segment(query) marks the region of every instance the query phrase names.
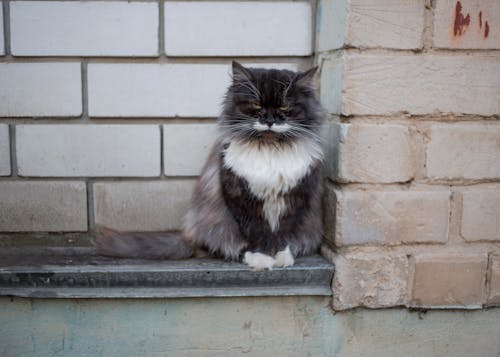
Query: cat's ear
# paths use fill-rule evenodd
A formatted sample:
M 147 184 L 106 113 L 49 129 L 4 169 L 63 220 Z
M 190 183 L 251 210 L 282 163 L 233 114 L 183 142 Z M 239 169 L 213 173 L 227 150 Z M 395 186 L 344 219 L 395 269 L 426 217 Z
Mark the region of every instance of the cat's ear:
M 232 61 L 232 74 L 233 82 L 249 81 L 252 79 L 252 75 L 249 69 L 246 68 L 238 62 L 236 61 Z
M 295 79 L 295 83 L 299 85 L 302 85 L 307 86 L 313 89 L 317 87 L 317 78 L 318 66 L 315 66 L 303 72 L 299 72 L 296 77 Z

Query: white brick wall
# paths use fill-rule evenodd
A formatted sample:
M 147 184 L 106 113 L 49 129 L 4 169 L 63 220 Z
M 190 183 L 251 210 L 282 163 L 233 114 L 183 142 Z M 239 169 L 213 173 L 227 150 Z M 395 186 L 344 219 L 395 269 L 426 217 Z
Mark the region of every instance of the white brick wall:
M 311 54 L 312 40 L 312 16 L 310 2 L 258 2 L 254 1 L 242 2 L 236 2 L 166 1 L 165 6 L 165 49 L 168 56 L 286 56 L 291 55 L 306 56 Z
M 18 125 L 16 129 L 16 143 L 17 159 L 19 175 L 26 176 L 140 176 L 148 177 L 160 175 L 160 128 L 155 125 Z
M 0 117 L 59 116 L 72 117 L 82 115 L 81 71 L 81 63 L 0 63 Z
M 464 239 L 471 242 L 483 240 L 486 241 L 500 241 L 500 185 L 486 187 L 482 186 L 476 187 L 464 188 L 462 194 L 462 209 L 461 234 Z
M 500 76 L 491 74 L 500 73 L 500 62 L 496 55 L 429 55 L 415 56 L 404 54 L 349 54 L 323 67 L 322 80 L 328 80 L 331 84 L 321 90 L 322 101 L 331 113 L 341 113 L 347 115 L 384 115 L 398 113 L 407 113 L 421 115 L 437 113 L 448 113 L 494 115 L 500 113 Z
M 465 49 L 499 49 L 500 47 L 500 14 L 500 2 L 496 0 L 484 0 L 480 1 L 466 0 L 460 1 L 461 6 L 461 10 L 460 14 L 465 17 L 469 16 L 469 25 L 464 24 L 463 28 L 456 28 L 455 23 L 457 4 L 457 0 L 437 0 L 434 13 L 433 43 L 435 47 L 442 48 Z
M 196 176 L 200 174 L 203 166 L 209 154 L 217 135 L 216 124 L 208 123 L 210 124 L 171 124 L 163 126 L 163 153 L 165 175 L 170 176 Z
M 346 188 L 333 190 L 336 202 L 335 213 L 329 212 L 335 215 L 336 221 L 335 233 L 327 230 L 328 239 L 334 239 L 337 246 L 359 244 L 393 244 L 431 242 L 438 243 L 445 243 L 448 239 L 448 222 L 450 207 L 450 191 L 445 189 L 401 191 L 357 190 Z
M 194 186 L 194 180 L 169 180 L 165 181 L 143 182 L 123 182 L 97 183 L 93 185 L 94 200 L 95 224 L 103 225 L 120 230 L 129 231 L 163 231 L 180 229 L 182 218 L 186 211 Z
M 434 179 L 491 179 L 500 178 L 500 146 L 498 145 L 500 138 L 500 125 L 496 124 L 464 124 L 458 123 L 453 125 L 447 124 L 437 124 L 432 126 L 430 130 L 430 141 L 427 147 L 426 158 L 427 176 Z
M 84 182 L 68 181 L 61 182 L 35 181 L 30 182 L 24 181 L 0 181 L 0 231 L 15 232 L 45 231 L 50 232 L 87 231 L 87 202 L 86 187 Z
M 104 2 L 100 1 L 80 2 L 34 1 L 13 1 L 10 6 L 11 18 L 11 49 L 13 54 L 19 56 L 150 56 L 158 56 L 158 4 L 153 2 L 120 2 L 116 1 Z
M 415 169 L 415 157 L 412 139 L 408 127 L 399 125 L 345 124 L 334 124 L 334 140 L 337 146 L 335 152 L 336 158 L 330 170 L 330 177 L 336 181 L 345 182 L 358 182 L 373 183 L 380 182 L 384 183 L 408 181 L 414 177 Z
M 231 80 L 231 57 L 236 56 L 246 66 L 297 70 L 311 64 L 313 31 L 312 4 L 308 1 L 175 1 L 137 0 L 46 1 L 9 1 L 9 14 L 1 14 L 5 6 L 0 6 L 0 56 L 4 54 L 4 26 L 9 29 L 10 56 L 0 63 L 0 176 L 11 176 L 12 184 L 1 186 L 0 190 L 12 192 L 2 209 L 11 213 L 0 230 L 35 231 L 87 231 L 87 212 L 81 213 L 80 204 L 86 205 L 86 190 L 83 182 L 104 176 L 109 181 L 95 183 L 95 214 L 89 221 L 124 229 L 151 230 L 178 229 L 183 211 L 189 201 L 193 186 L 216 136 L 215 121 L 196 118 L 216 118 L 220 113 L 223 96 Z M 69 201 L 75 199 L 75 205 L 57 220 L 61 207 L 57 202 L 66 200 L 66 190 Z M 24 183 L 32 183 L 27 192 L 37 191 L 32 198 L 22 195 Z M 81 178 L 82 190 L 72 193 L 75 178 Z M 135 181 L 120 182 L 127 177 L 142 178 Z M 13 126 L 15 137 L 9 137 L 9 126 Z M 11 208 L 19 196 L 18 211 Z M 44 196 L 57 191 L 49 200 Z M 13 141 L 16 152 L 9 151 Z M 58 181 L 44 181 L 55 177 Z
M 0 124 L 0 176 L 9 176 L 11 173 L 10 150 L 9 130 L 9 126 L 5 124 Z
M 319 2 L 318 19 L 319 30 L 318 37 L 318 51 L 326 51 L 346 46 L 350 46 L 366 48 L 375 47 L 406 49 L 416 49 L 422 47 L 422 39 L 424 24 L 424 0 L 368 0 L 352 0 L 348 2 L 341 0 L 323 0 Z

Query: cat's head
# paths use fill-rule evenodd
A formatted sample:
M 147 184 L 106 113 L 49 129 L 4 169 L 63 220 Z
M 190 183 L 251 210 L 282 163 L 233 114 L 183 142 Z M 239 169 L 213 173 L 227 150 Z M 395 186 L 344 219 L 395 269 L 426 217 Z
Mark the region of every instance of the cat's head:
M 220 125 L 226 137 L 249 141 L 271 142 L 282 141 L 291 141 L 303 138 L 311 138 L 319 141 L 319 134 L 324 118 L 324 113 L 315 94 L 314 76 L 318 67 L 316 67 L 304 72 L 294 72 L 286 70 L 247 68 L 233 60 L 232 69 L 232 83 L 227 92 L 222 116 L 220 121 Z

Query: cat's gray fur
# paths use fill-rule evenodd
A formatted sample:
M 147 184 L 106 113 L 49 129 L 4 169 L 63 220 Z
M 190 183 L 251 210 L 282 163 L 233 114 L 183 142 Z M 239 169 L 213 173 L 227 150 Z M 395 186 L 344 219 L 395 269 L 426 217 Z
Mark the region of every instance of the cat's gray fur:
M 233 61 L 233 82 L 226 95 L 223 112 L 218 122 L 220 134 L 203 169 L 184 220 L 181 234 L 167 233 L 133 233 L 117 232 L 101 226 L 95 243 L 98 254 L 125 257 L 180 259 L 204 254 L 234 260 L 242 259 L 245 252 L 260 253 L 273 257 L 286 249 L 293 257 L 310 254 L 317 250 L 322 237 L 321 204 L 323 189 L 322 156 L 320 133 L 324 118 L 324 113 L 314 93 L 313 78 L 316 69 L 297 73 L 285 70 L 249 69 Z M 252 165 L 264 168 L 265 172 L 246 169 Z M 264 179 L 269 174 L 269 183 Z

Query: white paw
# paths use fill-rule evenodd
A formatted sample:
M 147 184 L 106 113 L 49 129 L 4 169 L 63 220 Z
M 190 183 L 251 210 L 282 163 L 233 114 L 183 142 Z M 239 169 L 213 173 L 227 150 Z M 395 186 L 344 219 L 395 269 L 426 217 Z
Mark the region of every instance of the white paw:
M 274 266 L 281 267 L 285 267 L 292 266 L 294 263 L 294 258 L 290 250 L 289 246 L 288 246 L 283 250 L 278 252 L 275 257 L 275 262 Z
M 248 251 L 245 252 L 243 262 L 247 264 L 256 271 L 267 269 L 271 270 L 275 263 L 275 259 L 270 256 L 260 253 L 253 253 Z

